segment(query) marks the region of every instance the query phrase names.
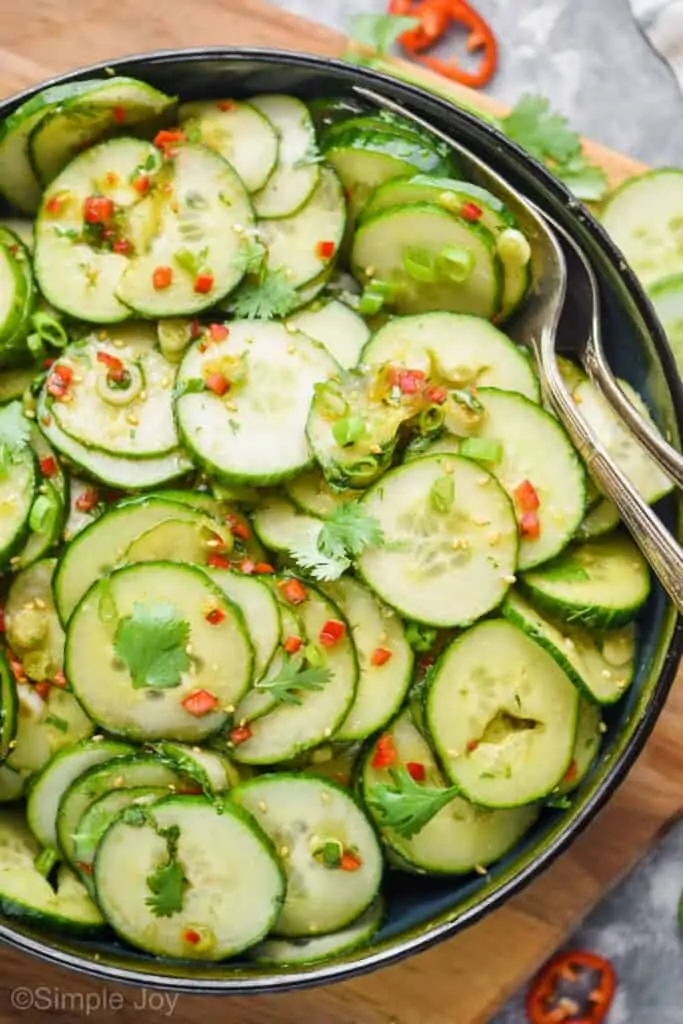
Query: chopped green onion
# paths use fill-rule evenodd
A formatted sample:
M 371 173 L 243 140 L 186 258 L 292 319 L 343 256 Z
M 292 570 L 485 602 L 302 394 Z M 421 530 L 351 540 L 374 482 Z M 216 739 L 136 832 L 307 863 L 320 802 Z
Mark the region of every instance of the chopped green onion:
M 37 332 L 33 332 L 26 337 L 27 346 L 33 358 L 37 360 L 46 358 L 46 350 L 41 337 Z
M 379 312 L 387 302 L 391 300 L 395 290 L 392 285 L 387 282 L 376 280 L 371 280 L 366 286 L 358 302 L 358 312 L 362 315 L 373 315 Z
M 372 456 L 367 456 L 359 460 L 348 467 L 348 474 L 353 480 L 353 486 L 357 486 L 361 485 L 363 481 L 371 482 L 377 474 L 378 470 L 378 461 L 376 457 Z
M 55 348 L 63 348 L 69 343 L 69 337 L 61 321 L 55 317 L 43 311 L 36 311 L 32 317 L 32 324 L 36 333 L 39 335 L 40 339 Z
M 430 490 L 429 498 L 431 507 L 437 512 L 441 514 L 445 514 L 450 511 L 453 505 L 455 494 L 455 488 L 452 475 L 445 474 L 435 480 Z
M 476 413 L 483 413 L 484 409 L 482 404 L 471 389 L 454 389 L 450 391 L 451 397 L 459 404 L 465 407 L 468 411 Z
M 325 840 L 322 845 L 313 851 L 313 858 L 326 867 L 333 869 L 340 866 L 343 854 L 343 844 L 338 840 L 330 839 L 332 840 Z
M 437 263 L 442 276 L 456 283 L 463 283 L 470 277 L 475 265 L 475 257 L 471 249 L 455 246 L 447 246 L 438 254 Z
M 43 534 L 48 534 L 52 531 L 59 508 L 59 504 L 53 492 L 49 491 L 47 493 L 38 495 L 31 508 L 29 518 L 29 524 L 30 528 L 34 533 Z
M 48 877 L 59 858 L 55 849 L 51 847 L 46 847 L 38 854 L 34 862 L 35 869 L 44 877 Z
M 59 716 L 52 714 L 48 714 L 45 719 L 46 724 L 48 724 L 52 726 L 62 733 L 68 732 L 69 724 L 67 720 Z
M 340 447 L 346 447 L 354 444 L 363 438 L 367 432 L 367 428 L 365 422 L 361 417 L 354 415 L 348 415 L 336 422 L 332 428 L 332 432 L 335 440 Z
M 480 461 L 484 461 L 494 463 L 499 463 L 502 457 L 502 445 L 500 442 L 481 438 L 465 438 L 460 445 L 460 454 L 464 457 Z
M 323 411 L 331 415 L 342 417 L 347 415 L 349 411 L 349 406 L 338 389 L 328 382 L 314 384 L 315 397 L 322 402 L 323 407 Z
M 497 240 L 496 249 L 499 258 L 506 264 L 513 264 L 517 266 L 526 266 L 531 258 L 531 248 L 528 241 L 522 232 L 516 229 L 508 228 L 501 233 Z
M 197 254 L 188 248 L 183 247 L 177 250 L 173 253 L 173 260 L 184 270 L 193 275 L 197 274 L 199 270 L 199 260 Z
M 418 429 L 422 435 L 431 434 L 443 427 L 445 416 L 445 411 L 442 406 L 434 404 L 429 406 L 422 411 L 418 419 Z
M 403 268 L 408 276 L 417 281 L 423 283 L 432 283 L 436 281 L 437 277 L 437 269 L 433 253 L 423 248 L 411 247 L 403 251 L 402 258 Z
M 436 641 L 437 635 L 436 629 L 417 622 L 412 621 L 407 623 L 405 634 L 407 641 L 414 651 L 421 653 L 430 651 Z
M 309 666 L 316 668 L 318 668 L 324 665 L 324 658 L 322 653 L 318 647 L 314 644 L 310 643 L 304 647 L 304 657 Z

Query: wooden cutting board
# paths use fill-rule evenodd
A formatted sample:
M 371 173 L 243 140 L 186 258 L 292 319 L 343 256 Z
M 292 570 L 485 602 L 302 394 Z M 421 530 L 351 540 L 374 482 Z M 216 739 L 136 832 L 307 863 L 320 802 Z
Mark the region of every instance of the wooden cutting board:
M 600 816 L 559 861 L 509 904 L 460 936 L 393 968 L 328 988 L 276 996 L 220 1000 L 181 997 L 171 1011 L 176 1024 L 297 1024 L 302 1020 L 318 1024 L 469 1024 L 487 1021 L 497 1006 L 539 965 L 601 894 L 639 858 L 666 821 L 683 808 L 683 680 L 680 675 L 667 707 L 635 768 Z M 164 0 L 159 4 L 133 0 L 57 0 L 0 0 L 0 94 L 7 95 L 55 74 L 92 62 L 157 48 L 205 45 L 265 45 L 334 56 L 341 53 L 345 43 L 338 34 L 252 0 Z M 170 1014 L 170 1007 L 160 996 L 95 984 L 0 948 L 0 1024 L 37 1024 L 52 1016 L 71 1022 L 80 1020 L 88 1009 L 93 1019 L 132 1024 L 143 1012 L 156 1021 Z M 605 168 L 613 185 L 643 170 L 642 164 L 589 142 L 586 147 Z M 500 104 L 477 94 L 477 102 L 494 112 L 501 112 Z M 19 986 L 34 989 L 32 1009 L 29 996 L 14 991 Z

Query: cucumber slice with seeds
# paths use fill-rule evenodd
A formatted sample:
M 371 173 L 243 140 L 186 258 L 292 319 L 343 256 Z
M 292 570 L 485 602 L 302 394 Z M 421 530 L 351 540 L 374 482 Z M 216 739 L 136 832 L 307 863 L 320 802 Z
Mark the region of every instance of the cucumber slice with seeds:
M 350 489 L 337 491 L 330 488 L 323 475 L 319 469 L 312 469 L 285 483 L 284 488 L 288 497 L 294 506 L 302 512 L 314 517 L 325 518 L 331 514 L 342 505 L 359 499 L 363 491 Z
M 492 476 L 473 463 L 455 456 L 436 456 L 415 460 L 386 474 L 362 499 L 364 511 L 378 520 L 385 538 L 381 546 L 366 549 L 357 559 L 357 568 L 367 584 L 389 605 L 408 618 L 439 627 L 465 626 L 498 606 L 509 588 L 517 560 L 517 527 L 509 500 Z M 444 503 L 432 501 L 432 494 L 444 493 Z
M 476 804 L 493 807 L 517 807 L 540 799 L 557 785 L 569 767 L 575 743 L 579 698 L 577 690 L 551 656 L 521 631 L 504 620 L 491 620 L 478 624 L 459 637 L 444 651 L 428 687 L 425 704 L 425 721 L 447 775 Z
M 324 346 L 343 369 L 350 369 L 356 366 L 360 360 L 361 353 L 370 335 L 369 329 L 362 318 L 345 303 L 336 299 L 332 299 L 304 310 L 288 318 L 288 323 Z
M 648 598 L 651 582 L 648 564 L 630 537 L 624 533 L 619 532 L 574 545 L 547 565 L 523 574 L 520 578 L 520 586 L 536 606 L 568 622 L 599 629 L 613 628 L 630 622 Z
M 609 499 L 602 498 L 586 514 L 576 533 L 576 538 L 582 540 L 588 540 L 611 532 L 619 525 L 620 519 L 618 510 Z
M 93 719 L 114 734 L 141 740 L 171 739 L 196 742 L 217 731 L 227 721 L 226 707 L 234 706 L 250 685 L 253 671 L 253 652 L 241 611 L 200 569 L 179 563 L 149 562 L 116 570 L 105 580 L 96 582 L 79 603 L 68 623 L 65 653 L 66 672 L 77 695 Z M 116 654 L 117 623 L 147 608 L 150 615 L 159 605 L 167 609 L 170 603 L 175 621 L 187 624 L 191 652 L 181 649 L 185 656 L 171 682 L 161 688 L 145 683 L 136 685 L 131 667 Z M 185 702 L 193 695 L 205 691 L 213 703 L 196 714 Z M 114 622 L 101 616 L 102 600 L 112 603 L 115 610 Z M 211 621 L 207 609 L 223 614 L 221 620 Z
M 595 633 L 579 626 L 573 626 L 541 614 L 515 590 L 507 595 L 501 610 L 505 617 L 543 647 L 549 653 L 589 700 L 603 704 L 611 704 L 621 698 L 633 679 L 635 670 L 636 633 L 632 623 L 622 628 L 601 633 Z
M 338 252 L 344 233 L 346 218 L 346 209 L 343 191 L 336 175 L 329 167 L 321 166 L 318 181 L 309 199 L 301 209 L 287 218 L 263 219 L 259 220 L 259 233 L 267 248 L 267 268 L 271 273 L 284 272 L 289 283 L 294 287 L 301 287 L 318 278 L 327 268 L 334 254 Z M 321 242 L 331 246 L 331 252 L 324 251 Z
M 155 745 L 154 749 L 180 771 L 198 782 L 205 795 L 214 795 L 223 793 L 239 783 L 240 777 L 234 765 L 220 752 L 174 742 L 163 741 Z
M 275 493 L 266 498 L 254 511 L 252 519 L 254 528 L 262 543 L 271 550 L 286 554 L 292 549 L 309 542 L 319 533 L 320 523 L 318 519 L 301 512 L 286 498 Z
M 54 679 L 63 668 L 64 635 L 56 609 L 53 597 L 52 584 L 57 563 L 55 559 L 45 559 L 35 563 L 15 576 L 8 592 L 5 608 L 5 630 L 8 643 L 21 662 L 28 677 L 37 682 Z
M 183 103 L 179 109 L 179 123 L 192 139 L 212 149 L 233 165 L 249 192 L 257 192 L 265 186 L 277 163 L 279 146 L 279 138 L 272 124 L 256 106 L 248 102 L 224 99 Z
M 52 448 L 34 424 L 31 431 L 30 443 L 36 457 L 43 479 L 37 487 L 29 518 L 29 534 L 21 551 L 12 558 L 12 565 L 14 571 L 25 569 L 44 557 L 59 541 L 66 517 L 67 487 L 65 476 Z
M 11 744 L 16 735 L 18 711 L 18 699 L 13 675 L 4 652 L 0 651 L 0 767 L 11 749 Z
M 87 739 L 59 751 L 45 767 L 32 784 L 28 797 L 26 810 L 28 823 L 34 836 L 43 847 L 57 848 L 57 814 L 60 800 L 72 782 L 90 768 L 108 761 L 134 753 L 134 747 L 100 737 Z
M 155 525 L 134 539 L 124 553 L 120 560 L 120 564 L 129 564 L 154 561 L 173 561 L 197 565 L 204 567 L 217 547 L 228 554 L 232 541 L 232 536 L 226 526 L 217 522 L 207 515 L 196 513 L 192 519 L 169 519 Z
M 277 919 L 285 894 L 284 874 L 272 845 L 250 816 L 227 800 L 219 809 L 201 797 L 169 797 L 151 806 L 138 823 L 130 824 L 125 811 L 104 835 L 97 852 L 94 875 L 99 904 L 112 927 L 131 944 L 153 954 L 193 960 L 220 961 L 233 956 L 264 938 Z M 177 832 L 177 856 L 186 880 L 180 909 L 169 915 L 158 915 L 150 903 L 154 890 L 149 883 L 169 859 L 168 830 Z
M 33 304 L 32 292 L 22 263 L 7 245 L 0 244 L 0 366 L 13 366 L 30 358 L 26 340 L 28 320 Z
M 74 842 L 73 858 L 78 873 L 86 887 L 94 892 L 94 882 L 92 878 L 92 869 L 100 841 L 112 823 L 122 811 L 131 806 L 145 807 L 169 795 L 168 787 L 153 787 L 149 786 L 115 790 L 100 797 L 89 806 L 76 825 L 73 838 Z
M 306 965 L 319 962 L 341 954 L 349 952 L 367 944 L 380 927 L 385 913 L 384 901 L 379 897 L 354 922 L 338 931 L 330 934 L 291 940 L 274 938 L 267 939 L 248 951 L 249 958 L 260 964 L 268 964 L 278 966 Z
M 287 893 L 283 907 L 273 927 L 274 934 L 288 937 L 309 936 L 337 931 L 353 922 L 375 899 L 380 885 L 383 865 L 380 849 L 371 825 L 350 795 L 340 787 L 322 778 L 291 774 L 261 776 L 236 788 L 231 798 L 251 814 L 272 840 L 277 848 L 287 875 Z M 342 870 L 339 861 L 346 852 L 354 856 L 357 866 L 353 871 Z M 335 867 L 331 856 L 329 865 L 324 862 L 322 850 L 328 844 L 340 854 Z
M 279 644 L 281 632 L 281 617 L 278 603 L 270 589 L 259 579 L 230 570 L 220 569 L 208 569 L 207 573 L 216 585 L 234 602 L 239 606 L 244 616 L 254 649 L 254 681 L 261 679 L 272 662 Z
M 374 334 L 363 350 L 360 360 L 364 366 L 393 362 L 412 369 L 419 369 L 455 388 L 478 387 L 495 387 L 503 390 L 517 392 L 535 402 L 540 400 L 539 383 L 530 360 L 500 330 L 479 317 L 447 312 L 433 312 L 425 314 L 393 318 Z
M 44 700 L 26 683 L 18 685 L 19 710 L 16 735 L 13 748 L 6 761 L 7 766 L 17 772 L 28 772 L 33 773 L 41 771 L 60 750 L 92 735 L 94 731 L 94 725 L 72 693 L 55 686 L 51 686 Z
M 197 460 L 211 472 L 230 482 L 264 484 L 274 483 L 294 475 L 309 464 L 311 457 L 305 435 L 305 425 L 314 385 L 337 372 L 337 364 L 323 348 L 300 333 L 290 333 L 282 324 L 239 320 L 231 322 L 229 339 L 212 344 L 204 353 L 195 345 L 188 351 L 178 372 L 179 396 L 175 402 L 180 432 Z M 206 390 L 195 393 L 183 392 L 183 387 L 191 381 L 203 380 L 206 374 L 221 366 L 223 360 L 242 360 L 246 377 L 223 398 Z
M 388 283 L 393 289 L 391 305 L 400 315 L 438 310 L 466 313 L 490 319 L 499 311 L 501 301 L 502 271 L 493 235 L 480 225 L 455 217 L 436 204 L 419 203 L 384 210 L 365 220 L 355 233 L 351 255 L 352 271 L 357 280 L 364 284 L 374 279 Z
M 294 97 L 277 94 L 261 94 L 250 98 L 250 102 L 272 125 L 279 139 L 279 148 L 277 162 L 264 187 L 253 196 L 254 208 L 259 218 L 274 218 L 287 217 L 299 210 L 308 200 L 317 184 L 320 171 L 318 163 L 312 158 L 315 147 L 315 134 L 312 121 L 305 105 Z
M 630 179 L 612 193 L 603 209 L 601 219 L 604 226 L 644 284 L 648 286 L 655 281 L 680 271 L 681 244 L 683 240 L 683 171 L 675 168 L 664 168 Z
M 360 770 L 360 785 L 363 799 L 380 832 L 391 858 L 398 857 L 397 867 L 401 870 L 419 874 L 442 875 L 461 875 L 486 866 L 497 860 L 516 844 L 537 818 L 539 811 L 534 805 L 508 809 L 493 809 L 478 807 L 457 795 L 414 835 L 408 839 L 381 823 L 372 809 L 372 798 L 374 786 L 392 784 L 388 769 L 372 766 L 375 749 L 374 744 L 367 752 Z M 419 765 L 424 768 L 424 784 L 430 787 L 445 788 L 446 784 L 429 744 L 414 723 L 408 710 L 404 710 L 387 728 L 382 735 L 390 737 L 397 755 L 397 763 Z

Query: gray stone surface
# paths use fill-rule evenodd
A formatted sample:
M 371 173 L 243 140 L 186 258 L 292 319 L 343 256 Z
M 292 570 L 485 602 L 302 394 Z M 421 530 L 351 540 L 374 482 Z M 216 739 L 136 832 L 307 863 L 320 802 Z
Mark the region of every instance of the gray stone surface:
M 634 24 L 628 0 L 476 0 L 476 6 L 494 26 L 501 44 L 500 70 L 489 91 L 507 102 L 513 102 L 525 91 L 541 92 L 585 134 L 652 164 L 683 164 L 683 100 L 671 71 L 651 49 Z M 280 6 L 347 32 L 352 14 L 359 12 L 385 12 L 386 0 L 275 0 Z

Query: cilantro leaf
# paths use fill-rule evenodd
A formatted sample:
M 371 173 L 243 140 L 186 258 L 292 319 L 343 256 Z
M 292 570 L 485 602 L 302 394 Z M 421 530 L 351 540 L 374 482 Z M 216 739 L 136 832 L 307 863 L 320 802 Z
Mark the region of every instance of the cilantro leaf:
M 460 793 L 459 787 L 437 788 L 427 787 L 415 781 L 403 765 L 398 768 L 389 770 L 394 785 L 380 784 L 370 787 L 367 797 L 368 806 L 374 811 L 382 825 L 393 829 L 402 836 L 409 839 L 421 830 L 437 813 Z
M 323 581 L 332 581 L 339 578 L 351 565 L 352 558 L 360 555 L 365 548 L 379 545 L 383 539 L 383 533 L 379 523 L 374 517 L 368 515 L 359 502 L 350 502 L 339 507 L 323 522 L 321 527 L 311 533 L 308 537 L 291 548 L 289 552 L 300 567 L 310 571 L 314 578 Z
M 578 198 L 584 201 L 600 201 L 605 195 L 608 188 L 607 176 L 601 167 L 589 163 L 583 156 L 579 155 L 563 165 L 554 168 L 556 174 L 573 193 Z
M 169 917 L 183 909 L 183 900 L 188 881 L 181 866 L 176 858 L 176 840 L 167 837 L 169 860 L 147 877 L 146 882 L 153 895 L 145 900 L 146 904 L 156 917 Z
M 253 235 L 250 236 L 244 235 L 239 250 L 233 262 L 241 270 L 246 274 L 257 274 L 261 271 L 267 250 L 262 241 Z
M 190 630 L 189 623 L 179 615 L 178 611 L 172 604 L 165 602 L 152 602 L 145 604 L 134 602 L 132 615 L 124 617 L 117 625 L 114 643 L 115 655 L 123 661 L 131 674 L 133 687 L 171 688 L 180 685 L 182 674 L 190 666 L 190 658 L 186 651 Z
M 4 447 L 10 453 L 15 452 L 27 445 L 29 441 L 31 426 L 30 422 L 24 415 L 21 401 L 14 401 L 0 409 L 0 446 Z
M 403 33 L 419 26 L 419 20 L 413 17 L 385 14 L 357 14 L 351 19 L 350 30 L 350 35 L 353 40 L 375 51 L 381 55 L 385 54 Z
M 294 546 L 289 549 L 289 553 L 295 560 L 299 567 L 310 573 L 314 579 L 324 582 L 331 582 L 339 578 L 351 565 L 351 561 L 346 555 L 338 556 L 331 556 L 320 549 L 319 542 L 322 531 L 322 526 L 314 529 Z
M 316 667 L 302 668 L 299 662 L 289 659 L 274 679 L 260 681 L 255 684 L 255 688 L 269 693 L 280 702 L 286 704 L 301 705 L 299 693 L 306 691 L 319 691 L 331 677 L 331 670 L 324 668 Z
M 290 283 L 282 270 L 266 271 L 257 280 L 248 281 L 240 286 L 231 301 L 231 311 L 234 316 L 241 318 L 266 320 L 287 315 L 298 303 L 298 292 Z

